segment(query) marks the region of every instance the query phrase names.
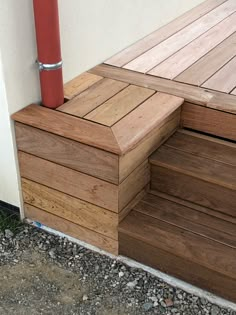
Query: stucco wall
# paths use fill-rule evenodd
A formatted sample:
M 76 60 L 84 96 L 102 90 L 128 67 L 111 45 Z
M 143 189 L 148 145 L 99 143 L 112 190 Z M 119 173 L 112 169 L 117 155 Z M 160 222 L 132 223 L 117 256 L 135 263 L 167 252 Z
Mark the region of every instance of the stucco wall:
M 161 26 L 203 1 L 203 0 L 82 0 L 59 0 L 61 26 L 62 50 L 64 65 L 64 78 L 65 82 L 82 72 L 99 63 Z M 38 75 L 35 64 L 36 52 L 32 6 L 32 0 L 0 0 L 0 50 L 1 54 L 0 65 L 0 200 L 19 206 L 20 200 L 19 187 L 17 177 L 17 162 L 15 156 L 15 149 L 13 127 L 9 115 L 29 104 L 40 100 L 40 94 L 38 82 Z

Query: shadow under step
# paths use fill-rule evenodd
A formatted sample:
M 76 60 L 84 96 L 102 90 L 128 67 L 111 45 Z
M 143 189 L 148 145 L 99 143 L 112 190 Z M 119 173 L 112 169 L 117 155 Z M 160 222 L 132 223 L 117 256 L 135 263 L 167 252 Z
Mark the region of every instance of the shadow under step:
M 177 202 L 177 197 L 175 202 L 159 196 L 153 195 L 149 193 L 138 203 L 124 220 L 120 223 L 119 230 L 119 254 L 123 255 L 143 263 L 210 291 L 225 298 L 236 301 L 236 237 L 235 233 L 236 225 L 231 223 L 199 211 L 193 208 L 185 206 Z
M 151 190 L 162 192 L 194 203 L 223 213 L 236 218 L 236 144 L 191 132 L 179 130 L 163 145 L 151 156 L 149 160 L 151 165 Z

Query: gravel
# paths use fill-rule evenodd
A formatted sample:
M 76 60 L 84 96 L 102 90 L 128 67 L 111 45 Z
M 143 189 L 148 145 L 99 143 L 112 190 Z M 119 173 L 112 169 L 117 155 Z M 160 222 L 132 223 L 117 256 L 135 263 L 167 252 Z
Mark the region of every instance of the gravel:
M 128 315 L 150 314 L 183 315 L 201 314 L 218 315 L 236 315 L 236 312 L 229 309 L 225 309 L 211 303 L 206 299 L 197 297 L 165 283 L 161 280 L 142 270 L 129 267 L 118 261 L 91 251 L 69 241 L 65 238 L 54 236 L 30 226 L 24 226 L 15 236 L 9 228 L 0 234 L 0 315 L 27 315 L 50 314 L 65 315 L 69 314 L 106 315 Z

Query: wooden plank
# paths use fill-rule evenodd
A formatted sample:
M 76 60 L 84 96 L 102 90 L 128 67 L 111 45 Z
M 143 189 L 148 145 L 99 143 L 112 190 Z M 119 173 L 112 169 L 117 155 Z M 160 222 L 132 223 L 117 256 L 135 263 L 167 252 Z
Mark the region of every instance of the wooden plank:
M 191 208 L 199 212 L 202 212 L 214 218 L 214 217 L 219 218 L 222 223 L 224 221 L 228 222 L 233 223 L 235 227 L 236 222 L 236 217 L 233 217 L 228 215 L 200 205 L 190 202 L 186 200 L 181 199 L 174 196 L 169 195 L 162 192 L 151 190 L 150 189 L 150 194 L 152 194 L 161 197 L 179 204 L 189 208 Z M 228 229 L 228 233 L 234 235 L 235 235 L 235 228 L 232 231 Z
M 12 119 L 21 123 L 47 131 L 64 137 L 70 139 L 96 147 L 115 153 L 120 153 L 120 149 L 112 132 L 110 128 L 93 123 L 80 118 L 69 115 L 34 104 L 27 107 L 12 115 Z
M 117 155 L 98 149 L 80 143 L 45 131 L 16 122 L 15 126 L 17 147 L 20 150 L 59 164 L 105 180 L 117 184 L 118 182 L 118 169 L 119 163 Z
M 119 234 L 119 254 L 130 258 L 162 271 L 165 273 L 172 275 L 187 282 L 207 290 L 225 298 L 236 302 L 236 281 L 233 279 L 228 277 L 221 273 L 216 272 L 208 268 L 203 267 L 197 263 L 194 263 L 186 259 L 176 256 L 172 253 L 150 245 L 144 242 L 129 236 L 121 231 Z
M 172 55 L 179 50 L 204 33 L 216 25 L 230 15 L 236 11 L 236 4 L 234 0 L 229 0 L 218 7 L 184 28 L 167 39 L 146 52 L 130 62 L 124 66 L 124 68 L 139 72 L 146 73 Z
M 231 93 L 231 94 L 236 95 L 236 87 Z
M 170 224 L 210 239 L 230 247 L 236 249 L 236 236 L 235 232 L 236 228 L 236 225 L 211 216 L 206 214 L 173 202 L 169 200 L 151 194 L 147 194 L 142 200 L 142 201 L 135 205 L 134 210 Z
M 196 20 L 200 18 L 212 10 L 226 1 L 227 0 L 207 0 L 182 15 L 174 20 L 135 43 L 117 54 L 106 61 L 107 64 L 113 65 L 119 67 L 123 66 L 129 62 L 160 43 L 177 32 Z
M 186 83 L 195 85 L 200 86 L 219 69 L 223 66 L 232 58 L 236 55 L 236 33 L 231 35 L 231 36 L 227 38 L 220 44 L 196 62 L 182 73 L 175 78 L 175 80 Z
M 236 116 L 232 114 L 208 108 L 206 108 L 189 103 L 184 103 L 182 108 L 181 123 L 183 127 L 189 128 L 195 130 L 201 131 L 228 139 L 236 140 Z
M 150 170 L 148 160 L 146 160 L 133 171 L 119 186 L 119 213 L 125 207 L 126 207 L 128 203 L 132 201 L 132 200 L 143 189 L 150 181 Z
M 38 208 L 57 216 L 101 234 L 116 240 L 118 239 L 118 233 L 117 229 L 118 223 L 118 215 L 115 213 L 92 204 L 60 192 L 29 180 L 22 178 L 22 189 L 24 202 Z
M 232 166 L 236 166 L 236 144 L 215 138 L 188 131 L 184 130 L 180 130 L 177 132 L 165 142 L 165 146 L 167 146 L 186 152 L 212 160 L 224 163 Z
M 139 141 L 143 139 L 150 132 L 157 126 L 161 127 L 165 123 L 165 119 L 172 113 L 179 108 L 183 102 L 184 99 L 161 93 L 157 93 L 151 97 L 128 115 L 118 122 L 112 127 L 113 134 L 115 135 L 117 142 L 123 152 L 127 152 L 136 146 Z
M 101 180 L 96 178 L 62 166 L 23 152 L 19 151 L 18 156 L 19 156 L 19 160 L 21 176 L 41 184 L 75 197 L 115 212 L 118 212 L 118 186 Z
M 221 106 L 221 111 L 236 112 L 236 99 L 235 95 L 228 95 L 224 93 L 193 86 L 179 82 L 171 81 L 167 79 L 160 78 L 128 70 L 105 65 L 104 64 L 96 67 L 90 70 L 90 72 L 114 79 L 116 79 L 133 84 L 150 88 L 154 90 L 166 93 L 180 97 L 184 98 L 188 102 L 206 106 L 211 100 L 216 99 L 222 99 Z
M 90 73 L 86 72 L 82 74 L 81 74 L 65 84 L 64 87 L 64 94 L 65 98 L 70 99 L 77 95 L 91 86 L 97 82 L 102 79 L 102 77 L 95 75 L 91 75 Z
M 57 110 L 80 117 L 84 116 L 109 99 L 129 85 L 123 82 L 105 78 L 100 80 L 95 84 L 61 106 L 57 108 Z
M 162 221 L 135 211 L 132 211 L 122 222 L 119 227 L 119 232 L 124 233 L 129 236 L 133 237 L 150 245 L 172 253 L 174 255 L 178 256 L 225 275 L 236 280 L 236 250 L 228 246 L 216 242 L 178 227 L 174 226 Z
M 227 18 L 205 33 L 171 56 L 160 64 L 152 69 L 149 73 L 153 75 L 170 79 L 173 79 L 197 61 L 207 53 L 214 48 L 219 44 L 226 38 L 231 35 L 236 31 L 236 14 L 233 14 Z
M 234 114 L 236 114 L 236 99 L 232 100 L 232 102 L 228 103 L 226 100 L 227 97 L 230 96 L 235 97 L 234 95 L 230 95 L 223 93 L 221 95 L 215 96 L 207 103 L 207 107 Z
M 55 215 L 53 215 L 40 209 L 24 203 L 24 209 L 26 218 L 30 219 L 30 220 L 38 222 L 57 231 L 59 231 L 65 234 L 85 242 L 115 255 L 119 254 L 118 253 L 118 243 L 117 241 L 98 233 L 83 227 L 61 218 Z
M 145 137 L 135 148 L 119 158 L 119 182 L 121 183 L 133 170 L 153 153 L 161 144 L 167 140 L 174 131 L 178 128 L 180 119 L 180 110 L 177 110 L 165 118 L 164 124 L 160 127 L 158 126 Z
M 92 121 L 97 122 L 104 125 L 111 126 L 121 119 L 143 102 L 156 92 L 155 91 L 148 89 L 132 85 L 130 85 L 119 93 L 117 94 L 85 116 L 85 118 Z
M 227 93 L 229 93 L 235 88 L 236 84 L 235 71 L 236 73 L 236 57 L 233 58 L 233 59 L 229 61 L 226 65 L 219 70 L 210 78 L 201 86 L 208 88 L 220 91 Z M 236 25 L 236 21 L 234 24 Z
M 151 166 L 151 190 L 159 191 L 208 208 L 221 212 L 230 216 L 236 217 L 236 205 L 235 190 L 231 190 L 218 185 L 207 182 L 195 177 L 191 177 L 176 171 L 170 170 L 166 168 L 158 166 Z
M 209 182 L 235 191 L 235 197 L 236 195 L 236 166 L 230 165 L 207 158 L 200 156 L 194 155 L 190 153 L 186 152 L 164 145 L 163 145 L 151 156 L 150 161 L 153 165 L 156 165 L 167 168 L 174 171 Z M 236 154 L 233 155 L 236 157 Z

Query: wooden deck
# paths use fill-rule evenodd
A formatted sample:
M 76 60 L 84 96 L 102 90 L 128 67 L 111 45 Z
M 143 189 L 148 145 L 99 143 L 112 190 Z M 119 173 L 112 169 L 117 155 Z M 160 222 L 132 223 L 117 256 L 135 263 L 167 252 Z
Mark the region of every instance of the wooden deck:
M 25 214 L 28 219 L 33 220 L 117 255 L 122 254 L 160 269 L 236 302 L 236 247 L 235 243 L 236 227 L 236 175 L 235 171 L 236 145 L 236 0 L 207 0 L 197 7 L 96 67 L 78 76 L 65 85 L 66 102 L 56 110 L 33 104 L 13 115 L 15 126 Z

